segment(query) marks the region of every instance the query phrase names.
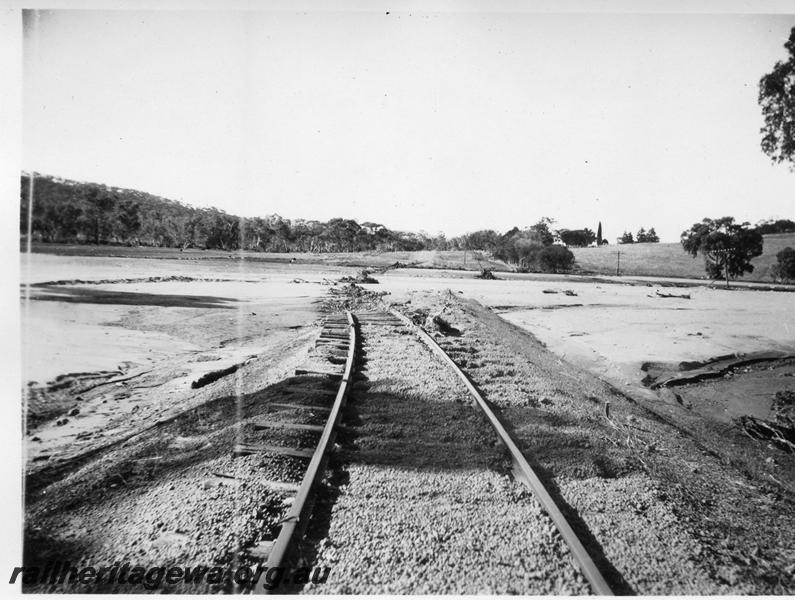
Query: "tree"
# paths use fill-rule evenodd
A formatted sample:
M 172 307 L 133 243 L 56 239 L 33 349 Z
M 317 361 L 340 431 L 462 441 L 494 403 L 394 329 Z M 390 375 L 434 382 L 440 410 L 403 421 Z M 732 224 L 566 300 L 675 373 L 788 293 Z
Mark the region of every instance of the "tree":
M 568 271 L 573 267 L 575 258 L 573 254 L 568 248 L 558 245 L 546 246 L 538 252 L 538 265 L 542 271 L 556 273 Z
M 597 236 L 596 238 L 597 246 L 601 246 L 603 244 L 602 229 L 602 225 L 600 220 L 598 223 Z
M 440 231 L 431 239 L 431 244 L 433 249 L 443 251 L 448 250 L 449 246 L 449 243 L 444 232 Z
M 620 239 L 620 243 L 623 244 L 630 244 L 634 243 L 633 233 L 625 231 Z
M 783 45 L 789 54 L 788 60 L 776 62 L 771 72 L 763 76 L 760 81 L 758 99 L 764 118 L 764 124 L 761 130 L 762 138 L 761 149 L 776 163 L 789 162 L 791 169 L 795 171 L 795 27 L 792 27 L 788 41 Z
M 646 231 L 642 226 L 641 229 L 637 232 L 637 236 L 635 240 L 636 243 L 658 243 L 659 239 L 653 227 Z
M 548 247 L 554 243 L 554 237 L 549 227 L 550 225 L 554 224 L 554 220 L 547 217 L 542 217 L 536 224 L 530 227 L 530 231 L 536 233 L 541 244 Z
M 113 208 L 116 198 L 105 191 L 95 186 L 91 187 L 86 190 L 85 199 L 88 205 L 88 210 L 84 213 L 87 225 L 94 240 L 94 244 L 99 245 L 101 240 L 108 234 L 112 223 L 109 218 L 112 207 Z
M 770 273 L 775 282 L 779 280 L 783 282 L 795 281 L 795 250 L 791 247 L 787 247 L 777 253 L 777 263 L 771 267 Z
M 498 247 L 500 237 L 498 233 L 492 230 L 480 230 L 474 232 L 468 233 L 462 236 L 462 243 L 459 245 L 466 250 L 482 250 L 492 252 L 496 251 Z
M 558 231 L 561 240 L 566 246 L 583 247 L 588 246 L 596 240 L 596 234 L 588 228 L 577 230 L 566 230 L 566 229 Z
M 132 238 L 137 235 L 141 227 L 141 223 L 138 204 L 130 200 L 124 200 L 118 204 L 117 220 L 121 228 L 120 235 L 123 238 Z
M 494 257 L 510 264 L 519 264 L 523 270 L 529 269 L 536 265 L 539 252 L 544 248 L 551 246 L 554 239 L 548 227 L 551 220 L 544 218 L 532 227 L 522 230 L 516 226 L 501 236 L 496 237 L 495 242 Z
M 760 221 L 756 226 L 757 230 L 764 235 L 779 233 L 790 233 L 795 232 L 795 222 L 789 219 L 780 219 L 774 220 Z
M 736 224 L 733 217 L 723 217 L 715 220 L 706 218 L 681 234 L 681 242 L 685 251 L 695 257 L 700 253 L 705 257 L 705 269 L 709 276 L 715 279 L 725 276 L 727 288 L 729 287 L 729 279 L 753 272 L 754 267 L 751 263 L 751 259 L 762 254 L 763 248 L 763 239 L 761 234 L 748 223 Z
M 523 236 L 515 237 L 514 245 L 517 261 L 522 269 L 526 271 L 534 267 L 537 263 L 539 254 L 546 247 L 529 237 Z

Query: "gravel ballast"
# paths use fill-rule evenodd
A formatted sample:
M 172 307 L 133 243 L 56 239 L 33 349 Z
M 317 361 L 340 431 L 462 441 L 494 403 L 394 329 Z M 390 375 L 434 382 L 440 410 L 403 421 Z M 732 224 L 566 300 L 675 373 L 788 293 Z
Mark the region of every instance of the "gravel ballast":
M 764 472 L 748 472 L 743 463 L 736 463 L 688 431 L 596 377 L 558 358 L 529 334 L 506 322 L 474 301 L 457 298 L 453 293 L 414 293 L 403 312 L 439 315 L 461 334 L 450 337 L 437 333 L 437 341 L 453 357 L 487 400 L 495 405 L 520 446 L 560 505 L 616 592 L 647 594 L 788 594 L 795 590 L 795 549 L 791 534 L 795 526 L 795 509 L 785 487 Z M 783 454 L 764 463 L 770 471 L 788 458 Z
M 233 451 L 239 443 L 314 448 L 318 435 L 313 431 L 254 427 L 255 423 L 323 423 L 326 416 L 284 405 L 308 400 L 317 405 L 330 405 L 334 394 L 321 393 L 327 383 L 310 376 L 290 376 L 298 366 L 314 356 L 305 335 L 300 350 L 245 365 L 233 375 L 214 382 L 196 392 L 201 402 L 125 441 L 71 465 L 54 482 L 28 477 L 24 565 L 37 566 L 67 561 L 77 567 L 139 566 L 144 568 L 201 567 L 222 569 L 224 576 L 216 584 L 205 577 L 201 583 L 162 583 L 150 590 L 139 583 L 77 583 L 25 585 L 25 592 L 68 592 L 137 593 L 155 591 L 186 593 L 231 593 L 235 590 L 231 575 L 240 567 L 254 568 L 260 560 L 258 544 L 272 539 L 305 472 L 307 461 L 270 451 L 234 457 Z
M 586 594 L 590 588 L 573 563 L 567 547 L 552 523 L 529 492 L 506 474 L 509 464 L 486 420 L 471 407 L 467 390 L 438 359 L 401 324 L 369 324 L 363 316 L 361 372 L 365 378 L 353 389 L 346 418 L 357 423 L 337 459 L 346 477 L 328 517 L 329 531 L 317 544 L 315 564 L 331 568 L 328 580 L 323 586 L 307 586 L 304 592 L 330 594 L 406 593 L 411 594 L 469 593 Z

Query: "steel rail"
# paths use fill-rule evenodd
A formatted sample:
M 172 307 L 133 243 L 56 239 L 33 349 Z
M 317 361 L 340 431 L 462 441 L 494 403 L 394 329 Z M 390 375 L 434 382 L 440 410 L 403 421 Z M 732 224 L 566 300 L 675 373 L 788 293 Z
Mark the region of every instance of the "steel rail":
M 605 596 L 614 594 L 580 540 L 557 505 L 508 432 L 466 375 L 426 331 L 397 310 L 390 308 L 389 312 L 398 318 L 417 334 L 420 339 L 451 368 L 468 389 L 474 400 L 474 404 L 481 409 L 494 428 L 498 436 L 511 455 L 515 477 L 531 489 L 560 532 L 595 594 Z
M 268 557 L 266 573 L 273 568 L 284 568 L 304 530 L 308 521 L 310 505 L 309 500 L 313 487 L 324 472 L 328 456 L 328 450 L 333 442 L 341 415 L 341 410 L 345 404 L 353 371 L 356 343 L 356 331 L 355 322 L 351 313 L 346 311 L 348 323 L 348 336 L 349 344 L 344 373 L 329 416 L 316 449 L 312 457 L 290 509 L 283 520 L 280 531 Z M 270 590 L 264 587 L 265 582 L 255 585 L 254 593 L 260 594 L 279 593 L 278 589 Z

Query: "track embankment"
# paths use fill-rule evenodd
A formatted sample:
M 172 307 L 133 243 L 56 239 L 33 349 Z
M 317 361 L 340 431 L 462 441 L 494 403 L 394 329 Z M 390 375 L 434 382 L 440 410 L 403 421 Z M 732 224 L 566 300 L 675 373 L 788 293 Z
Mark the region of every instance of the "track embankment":
M 358 313 L 362 342 L 360 372 L 364 378 L 352 389 L 347 419 L 355 425 L 337 460 L 346 476 L 327 519 L 328 528 L 317 542 L 316 562 L 332 569 L 327 584 L 305 590 L 321 593 L 409 593 L 413 594 L 460 593 L 583 594 L 589 590 L 561 536 L 532 494 L 509 476 L 510 464 L 483 415 L 472 409 L 468 391 L 449 369 L 398 320 L 384 313 Z
M 559 359 L 529 334 L 515 327 L 475 302 L 462 300 L 451 293 L 415 293 L 401 310 L 419 322 L 445 321 L 448 333 L 435 332 L 436 340 L 463 370 L 497 412 L 564 511 L 588 549 L 602 564 L 615 591 L 645 594 L 695 594 L 792 593 L 795 585 L 791 568 L 795 553 L 790 534 L 795 524 L 793 502 L 773 480 L 750 476 L 675 424 L 650 411 L 597 378 Z

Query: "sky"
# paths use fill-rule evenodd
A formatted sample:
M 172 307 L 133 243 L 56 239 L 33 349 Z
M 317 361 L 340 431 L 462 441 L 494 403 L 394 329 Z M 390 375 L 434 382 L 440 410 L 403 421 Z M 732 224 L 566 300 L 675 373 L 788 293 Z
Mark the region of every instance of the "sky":
M 551 217 L 559 228 L 596 228 L 599 221 L 611 243 L 626 230 L 654 227 L 664 241 L 677 241 L 682 231 L 703 218 L 730 215 L 753 223 L 766 218 L 795 218 L 795 173 L 770 161 L 760 150 L 761 112 L 757 102 L 758 80 L 787 55 L 783 45 L 795 23 L 795 15 L 560 13 L 505 9 L 492 13 L 488 3 L 466 2 L 458 8 L 432 12 L 373 3 L 358 10 L 334 10 L 334 3 L 323 3 L 324 10 L 38 10 L 24 13 L 22 84 L 21 169 L 142 190 L 198 206 L 215 206 L 233 214 L 326 220 L 337 217 L 382 223 L 389 228 L 455 235 L 488 227 L 501 232 Z

